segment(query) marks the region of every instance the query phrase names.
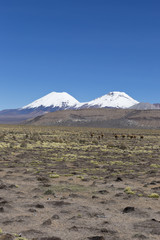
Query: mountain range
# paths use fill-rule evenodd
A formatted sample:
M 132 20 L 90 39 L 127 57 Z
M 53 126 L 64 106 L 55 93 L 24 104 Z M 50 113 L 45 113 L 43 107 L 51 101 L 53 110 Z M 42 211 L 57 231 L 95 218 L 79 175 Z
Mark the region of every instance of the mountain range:
M 65 92 L 57 93 L 59 92 L 52 92 L 43 97 L 38 99 L 31 103 L 18 109 L 14 109 L 4 110 L 0 111 L 0 123 L 19 123 L 24 121 L 30 119 L 43 115 L 49 112 L 54 112 L 60 110 L 71 110 L 86 109 L 95 108 L 128 109 L 136 109 L 140 110 L 155 109 L 160 109 L 159 104 L 141 103 L 136 100 L 132 98 L 124 92 L 113 91 L 103 96 L 88 102 L 81 103 L 69 94 Z
M 51 92 L 51 93 L 23 107 L 22 106 L 22 110 L 27 109 L 46 109 L 50 108 L 50 110 L 54 111 L 58 109 L 60 110 L 69 109 L 91 108 L 96 108 L 94 107 L 101 108 L 128 108 L 134 105 L 140 103 L 123 92 L 111 92 L 101 97 L 95 99 L 91 101 L 83 103 L 81 103 L 73 97 L 67 93 L 65 92 L 59 93 L 55 92 Z

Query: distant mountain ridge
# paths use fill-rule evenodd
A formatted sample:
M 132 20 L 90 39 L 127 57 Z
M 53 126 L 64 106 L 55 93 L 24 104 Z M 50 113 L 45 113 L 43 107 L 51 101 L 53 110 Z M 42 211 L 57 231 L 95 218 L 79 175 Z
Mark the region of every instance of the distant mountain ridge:
M 160 103 L 155 103 L 153 104 L 156 108 L 160 109 Z
M 147 103 L 141 103 L 136 100 L 132 98 L 124 92 L 113 91 L 100 97 L 88 102 L 81 103 L 76 99 L 69 94 L 65 92 L 52 92 L 42 97 L 23 107 L 18 109 L 14 109 L 4 110 L 0 111 L 0 124 L 5 124 L 20 123 L 25 121 L 29 119 L 32 119 L 38 116 L 41 116 L 45 114 L 50 112 L 54 112 L 62 110 L 73 110 L 98 108 L 123 109 L 130 109 L 128 108 L 140 110 L 155 109 L 160 109 L 160 104 L 155 104 L 155 105 Z

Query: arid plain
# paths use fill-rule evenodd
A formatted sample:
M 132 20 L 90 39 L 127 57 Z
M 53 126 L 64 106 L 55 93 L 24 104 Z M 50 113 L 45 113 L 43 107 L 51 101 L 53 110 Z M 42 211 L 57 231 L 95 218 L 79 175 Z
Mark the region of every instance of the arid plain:
M 119 240 L 140 239 L 159 240 L 160 234 L 160 130 L 150 130 L 102 128 L 58 127 L 18 126 L 0 125 L 0 132 L 0 240 L 24 240 L 28 239 L 49 240 Z

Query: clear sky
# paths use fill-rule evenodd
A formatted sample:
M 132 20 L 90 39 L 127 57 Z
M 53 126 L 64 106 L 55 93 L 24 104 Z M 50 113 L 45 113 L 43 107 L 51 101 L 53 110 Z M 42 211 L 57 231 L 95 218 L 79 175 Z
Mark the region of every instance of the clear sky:
M 160 102 L 160 0 L 0 0 L 0 109 L 13 108 L 17 108 L 26 105 L 35 100 L 53 91 L 61 92 L 64 91 L 69 93 L 81 102 L 92 100 L 105 94 L 111 91 L 122 91 L 139 101 L 154 103 Z

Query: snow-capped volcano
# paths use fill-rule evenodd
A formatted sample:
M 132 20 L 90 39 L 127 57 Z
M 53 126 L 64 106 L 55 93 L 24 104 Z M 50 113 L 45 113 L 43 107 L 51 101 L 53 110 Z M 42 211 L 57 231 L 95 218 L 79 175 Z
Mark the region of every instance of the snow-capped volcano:
M 115 92 L 111 92 L 101 97 L 91 101 L 87 103 L 88 105 L 88 107 L 92 107 L 96 106 L 102 108 L 108 107 L 117 108 L 128 108 L 134 105 L 139 103 L 139 102 L 135 100 L 125 93 L 124 92 L 120 92 L 114 91 Z
M 43 110 L 52 111 L 68 109 L 91 108 L 95 107 L 100 108 L 105 108 L 109 107 L 114 108 L 128 108 L 134 105 L 140 103 L 123 92 L 118 92 L 114 91 L 107 94 L 94 100 L 88 102 L 82 103 L 78 101 L 73 97 L 67 93 L 65 92 L 57 93 L 59 92 L 52 92 L 41 98 L 40 98 L 33 102 L 21 108 L 23 110 L 28 109 L 39 109 Z
M 40 98 L 33 102 L 28 105 L 25 106 L 21 109 L 26 109 L 37 108 L 41 107 L 46 108 L 50 107 L 55 108 L 61 108 L 65 109 L 68 108 L 73 107 L 77 104 L 79 104 L 79 102 L 73 97 L 72 96 L 65 92 L 59 92 L 61 93 L 55 92 L 51 92 L 45 96 L 41 98 Z

